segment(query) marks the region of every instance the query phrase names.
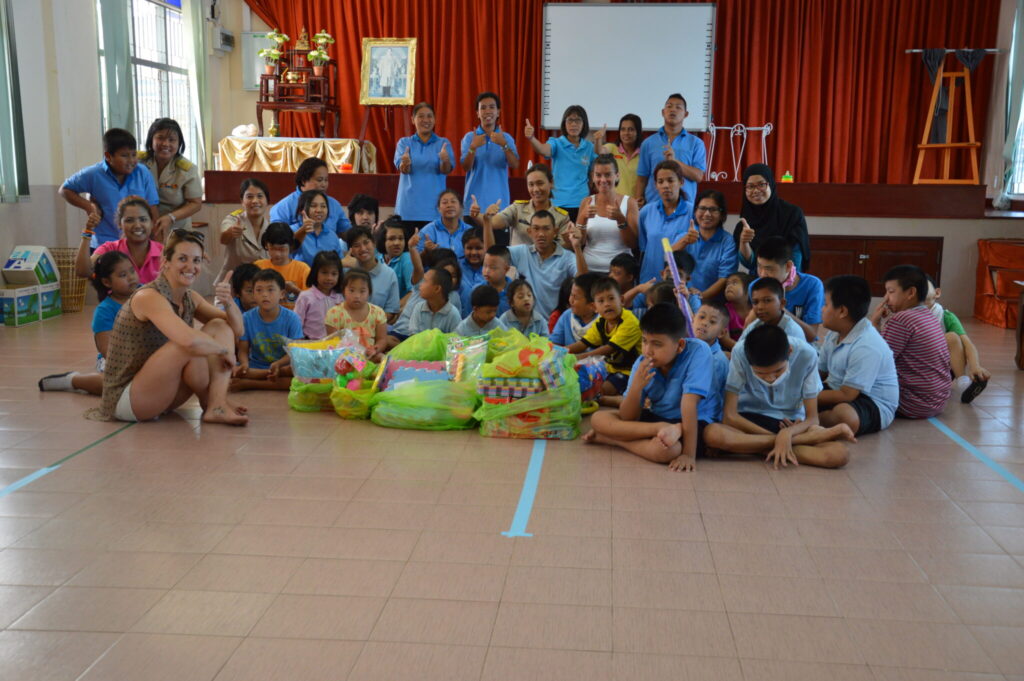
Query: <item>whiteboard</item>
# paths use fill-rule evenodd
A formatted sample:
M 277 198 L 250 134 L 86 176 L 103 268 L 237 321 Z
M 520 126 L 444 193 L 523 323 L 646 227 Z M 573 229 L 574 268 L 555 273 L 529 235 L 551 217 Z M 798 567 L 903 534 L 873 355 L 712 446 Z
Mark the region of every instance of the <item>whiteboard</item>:
M 598 129 L 606 123 L 611 131 L 617 128 L 619 119 L 626 113 L 639 114 L 646 130 L 654 130 L 662 126 L 661 111 L 669 94 L 678 92 L 687 100 L 689 114 L 684 124 L 688 130 L 703 131 L 710 125 L 714 46 L 715 4 L 655 4 L 611 3 L 591 4 L 548 3 L 544 5 L 544 50 L 541 128 L 559 129 L 564 109 L 573 104 L 581 104 L 587 111 L 591 129 Z

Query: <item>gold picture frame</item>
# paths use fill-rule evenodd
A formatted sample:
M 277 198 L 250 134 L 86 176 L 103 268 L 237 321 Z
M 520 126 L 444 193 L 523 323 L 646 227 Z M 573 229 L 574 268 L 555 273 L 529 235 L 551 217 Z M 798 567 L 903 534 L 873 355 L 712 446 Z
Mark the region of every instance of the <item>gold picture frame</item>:
M 359 105 L 412 105 L 415 101 L 416 38 L 362 38 L 361 87 Z

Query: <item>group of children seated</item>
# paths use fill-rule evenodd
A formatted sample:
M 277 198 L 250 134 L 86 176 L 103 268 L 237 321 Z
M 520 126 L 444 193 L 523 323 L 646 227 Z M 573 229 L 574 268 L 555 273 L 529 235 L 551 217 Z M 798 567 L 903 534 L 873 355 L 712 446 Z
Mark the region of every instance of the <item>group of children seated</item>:
M 347 330 L 356 334 L 371 360 L 377 360 L 405 338 L 429 329 L 469 336 L 510 328 L 547 337 L 579 358 L 602 357 L 608 370 L 601 404 L 614 408 L 595 412 L 583 441 L 612 444 L 676 470 L 694 470 L 696 458 L 710 451 L 763 455 L 775 466 L 794 464 L 839 468 L 849 460 L 846 443 L 889 426 L 896 417 L 929 418 L 942 412 L 956 384 L 963 402 L 970 402 L 985 386 L 989 377 L 957 317 L 936 302 L 939 292 L 919 268 L 899 265 L 885 275 L 885 300 L 869 315 L 871 292 L 867 281 L 857 276 L 837 276 L 825 282 L 794 267 L 790 246 L 781 238 L 767 239 L 757 252 L 757 277 L 738 271 L 727 277 L 723 297 L 703 300 L 686 282 L 696 263 L 684 250 L 672 253 L 681 282 L 677 287 L 667 266 L 660 281 L 638 282 L 639 263 L 628 253 L 614 257 L 607 274 L 588 272 L 577 240 L 567 235 L 572 251 L 563 247 L 552 214 L 542 210 L 532 216 L 528 232 L 533 245 L 496 246 L 490 224 L 462 228 L 455 249 L 423 242 L 421 231 L 408 236 L 398 215 L 374 229 L 357 224 L 344 232 L 345 248 L 315 252 L 304 263 L 293 225 L 272 221 L 260 237 L 268 258 L 235 267 L 229 278 L 244 322 L 231 389 L 288 389 L 291 377 L 286 344 L 295 339 L 318 339 Z M 139 282 L 131 259 L 117 250 L 94 257 L 94 283 L 102 298 L 92 324 L 100 356 L 117 311 Z M 101 392 L 102 375 L 71 372 L 42 379 L 40 389 Z

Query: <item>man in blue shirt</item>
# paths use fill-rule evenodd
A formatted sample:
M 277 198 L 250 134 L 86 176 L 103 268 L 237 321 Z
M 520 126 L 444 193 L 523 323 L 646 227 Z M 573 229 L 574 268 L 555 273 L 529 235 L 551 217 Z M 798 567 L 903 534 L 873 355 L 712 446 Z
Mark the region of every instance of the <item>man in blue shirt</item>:
M 706 446 L 734 453 L 763 455 L 777 468 L 792 463 L 831 468 L 841 467 L 848 462 L 847 447 L 839 440 L 856 441 L 848 425 L 841 424 L 828 428 L 818 428 L 817 397 L 822 387 L 815 350 L 803 340 L 790 337 L 779 327 L 766 324 L 755 328 L 748 336 L 737 343 L 732 352 L 724 402 L 722 423 L 709 425 L 705 432 Z
M 686 132 L 683 127 L 685 119 L 688 115 L 686 100 L 678 93 L 670 94 L 662 111 L 664 125 L 655 133 L 645 139 L 641 146 L 637 170 L 637 180 L 635 197 L 641 205 L 656 201 L 658 197 L 653 181 L 649 181 L 655 167 L 660 161 L 671 160 L 679 164 L 685 179 L 683 187 L 687 200 L 692 203 L 696 195 L 697 182 L 701 181 L 707 168 L 706 149 L 701 139 Z
M 477 113 L 480 124 L 474 131 L 466 133 L 461 142 L 461 164 L 466 173 L 466 179 L 463 204 L 468 215 L 474 195 L 479 206 L 488 206 L 500 199 L 503 205 L 508 205 L 510 200 L 508 177 L 508 171 L 518 168 L 519 158 L 513 137 L 502 131 L 498 123 L 500 112 L 500 99 L 493 92 L 483 92 L 476 97 Z
M 826 388 L 817 396 L 822 425 L 829 426 L 845 423 L 857 435 L 872 433 L 888 427 L 893 421 L 899 402 L 899 385 L 893 354 L 889 346 L 867 317 L 871 299 L 870 285 L 862 278 L 850 274 L 830 278 L 825 285 L 825 304 L 822 311 L 823 324 L 828 330 L 820 350 L 819 371 L 826 376 Z
M 327 194 L 329 173 L 327 163 L 322 158 L 310 157 L 301 162 L 296 172 L 296 190 L 287 196 L 270 209 L 270 222 L 285 222 L 295 231 L 301 227 L 303 220 L 298 211 L 299 198 L 304 191 L 317 189 Z M 328 195 L 328 215 L 324 223 L 324 229 L 331 231 L 343 238 L 351 225 L 344 208 L 337 200 Z
M 758 276 L 774 278 L 782 284 L 785 292 L 786 308 L 804 332 L 806 341 L 813 343 L 817 338 L 819 326 L 822 320 L 821 312 L 824 301 L 824 289 L 821 280 L 817 276 L 797 271 L 792 258 L 792 249 L 783 237 L 769 237 L 759 247 L 756 253 Z
M 541 210 L 532 215 L 529 233 L 534 242 L 532 246 L 519 245 L 508 248 L 512 266 L 530 283 L 535 299 L 535 310 L 546 320 L 557 306 L 559 291 L 565 279 L 574 277 L 579 273 L 585 273 L 587 269 L 578 234 L 569 234 L 574 248 L 573 253 L 564 249 L 556 242 L 554 218 L 550 212 Z M 494 244 L 494 234 L 489 222 L 484 223 L 484 244 L 489 250 Z
M 100 214 L 100 221 L 90 239 L 90 247 L 94 249 L 101 244 L 121 238 L 120 230 L 116 222 L 116 212 L 119 201 L 130 195 L 142 196 L 149 204 L 152 221 L 156 223 L 159 198 L 152 174 L 146 166 L 138 166 L 137 143 L 133 135 L 125 129 L 113 128 L 103 134 L 104 160 L 94 165 L 81 169 L 65 180 L 58 192 L 68 203 L 85 211 L 87 215 L 95 213 Z M 165 236 L 153 233 L 153 239 L 160 240 Z M 89 193 L 89 199 L 82 197 L 82 193 Z

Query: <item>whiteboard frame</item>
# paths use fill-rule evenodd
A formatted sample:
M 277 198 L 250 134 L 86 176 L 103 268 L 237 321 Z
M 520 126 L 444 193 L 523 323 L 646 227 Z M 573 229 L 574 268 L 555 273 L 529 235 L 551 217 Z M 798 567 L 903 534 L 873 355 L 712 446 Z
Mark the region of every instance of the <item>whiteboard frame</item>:
M 538 129 L 551 130 L 559 130 L 559 127 L 544 127 L 544 112 L 547 108 L 547 89 L 543 84 L 548 57 L 547 48 L 549 42 L 547 12 L 549 7 L 571 7 L 634 8 L 637 4 L 653 7 L 681 7 L 710 6 L 712 11 L 710 46 L 710 71 L 703 95 L 707 101 L 707 119 L 705 127 L 683 127 L 690 132 L 707 132 L 713 125 L 713 94 L 716 56 L 717 50 L 717 2 L 688 3 L 634 3 L 590 2 L 573 3 L 569 2 L 545 2 L 544 7 L 543 30 L 543 41 L 541 91 L 541 114 Z M 655 131 L 662 127 L 660 123 L 653 127 L 644 127 L 643 131 Z

